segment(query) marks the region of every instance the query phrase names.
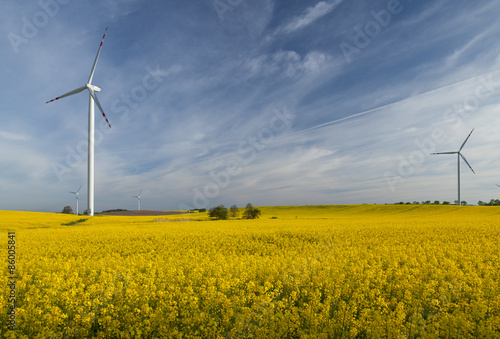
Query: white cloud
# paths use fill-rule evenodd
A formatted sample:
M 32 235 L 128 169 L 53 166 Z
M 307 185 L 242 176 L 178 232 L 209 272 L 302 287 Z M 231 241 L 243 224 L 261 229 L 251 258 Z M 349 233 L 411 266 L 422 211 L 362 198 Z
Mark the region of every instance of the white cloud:
M 472 48 L 475 46 L 482 40 L 486 37 L 491 35 L 492 31 L 494 31 L 494 27 L 490 27 L 490 29 L 488 29 L 475 36 L 466 43 L 460 48 L 455 50 L 447 59 L 445 63 L 447 69 L 455 66 L 462 56 L 468 52 Z
M 267 77 L 274 75 L 281 75 L 290 78 L 300 74 L 314 73 L 322 70 L 331 64 L 331 57 L 325 53 L 317 51 L 312 51 L 308 53 L 303 57 L 294 51 L 280 51 L 270 55 L 263 55 L 247 60 L 244 67 L 247 69 L 250 77 L 257 76 Z
M 307 8 L 303 14 L 294 18 L 282 28 L 282 31 L 287 34 L 291 33 L 304 28 L 310 25 L 320 18 L 331 12 L 335 8 L 343 1 L 341 0 L 335 0 L 332 2 L 328 2 L 322 1 L 318 3 L 313 7 Z
M 326 67 L 330 62 L 331 57 L 328 54 L 316 51 L 312 51 L 307 54 L 304 59 L 303 64 L 303 68 L 308 71 L 311 72 L 315 72 L 320 71 Z
M 4 131 L 0 131 L 0 138 L 3 139 L 13 141 L 23 141 L 30 140 L 30 136 L 29 138 L 27 135 L 15 133 Z

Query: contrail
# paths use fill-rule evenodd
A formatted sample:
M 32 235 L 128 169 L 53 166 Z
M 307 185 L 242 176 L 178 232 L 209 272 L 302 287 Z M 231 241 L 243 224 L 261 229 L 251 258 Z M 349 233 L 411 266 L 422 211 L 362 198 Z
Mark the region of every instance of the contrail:
M 500 72 L 500 70 L 495 71 L 486 73 L 459 81 L 451 84 L 446 85 L 424 92 L 418 94 L 414 96 L 409 97 L 387 104 L 354 114 L 327 122 L 302 130 L 291 133 L 294 135 L 301 134 L 307 132 L 325 127 L 336 124 L 340 122 L 369 114 L 375 112 L 379 110 L 385 109 L 400 103 L 426 95 L 467 82 L 473 80 L 477 79 L 482 78 L 488 75 L 492 75 L 495 73 Z M 286 136 L 282 138 L 290 136 L 291 135 Z

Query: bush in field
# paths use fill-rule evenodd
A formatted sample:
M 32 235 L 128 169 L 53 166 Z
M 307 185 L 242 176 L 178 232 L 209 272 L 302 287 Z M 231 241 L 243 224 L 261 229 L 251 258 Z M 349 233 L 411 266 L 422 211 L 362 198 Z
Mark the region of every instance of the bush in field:
M 230 216 L 234 218 L 238 217 L 239 215 L 239 210 L 237 206 L 238 205 L 232 205 L 230 208 Z
M 218 220 L 227 220 L 229 215 L 229 213 L 228 209 L 223 206 L 225 205 L 219 205 L 219 206 L 211 208 L 209 211 L 209 217 L 214 218 Z
M 63 214 L 72 214 L 73 212 L 72 208 L 70 207 L 72 206 L 65 206 L 62 211 Z
M 246 208 L 243 214 L 243 218 L 246 219 L 254 219 L 259 218 L 260 214 L 261 216 L 261 211 L 257 208 L 253 207 L 251 203 L 246 204 Z

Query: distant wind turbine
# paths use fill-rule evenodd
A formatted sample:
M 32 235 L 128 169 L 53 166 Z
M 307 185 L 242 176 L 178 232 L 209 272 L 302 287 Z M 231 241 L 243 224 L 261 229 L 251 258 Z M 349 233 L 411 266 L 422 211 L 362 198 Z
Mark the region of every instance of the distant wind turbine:
M 132 197 L 137 198 L 138 198 L 138 209 L 140 212 L 141 208 L 141 196 L 140 196 L 142 192 L 142 190 L 141 190 L 138 195 Z
M 76 215 L 80 214 L 79 213 L 79 197 L 78 199 L 79 192 L 82 186 L 82 184 L 79 189 L 75 192 L 70 192 L 72 191 L 68 192 L 76 195 Z
M 103 36 L 93 65 L 91 71 L 90 76 L 87 82 L 84 86 L 69 92 L 47 102 L 48 103 L 79 93 L 87 89 L 89 92 L 88 126 L 88 157 L 87 194 L 87 207 L 89 216 L 94 216 L 94 127 L 95 123 L 94 106 L 94 101 L 111 129 L 111 126 L 96 95 L 102 88 L 92 85 L 92 81 L 95 70 L 107 29 L 107 27 Z
M 458 162 L 458 205 L 461 205 L 460 188 L 460 158 L 462 158 L 466 163 L 474 174 L 476 173 L 474 171 L 466 159 L 461 153 L 461 151 L 468 140 L 474 129 L 473 129 L 463 143 L 458 151 L 454 152 L 448 152 L 432 153 L 432 155 L 449 154 L 457 154 Z

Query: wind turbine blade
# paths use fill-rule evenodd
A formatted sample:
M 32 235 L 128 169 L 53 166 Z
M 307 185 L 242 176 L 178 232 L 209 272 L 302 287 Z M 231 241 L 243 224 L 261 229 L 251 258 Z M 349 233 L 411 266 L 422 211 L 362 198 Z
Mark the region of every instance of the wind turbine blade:
M 96 93 L 95 95 L 94 91 L 89 88 L 90 95 L 93 97 L 95 103 L 99 109 L 101 111 L 102 115 L 108 124 L 108 125 L 111 129 L 111 126 L 107 118 L 99 101 L 97 98 Z
M 88 83 L 86 84 L 91 84 L 95 70 L 96 66 L 100 53 L 102 47 L 103 41 L 105 37 L 108 27 L 106 27 L 105 31 L 102 38 L 98 51 L 89 77 Z
M 78 193 L 82 187 L 84 185 L 81 185 L 79 189 L 78 189 L 76 193 Z
M 84 87 L 81 87 L 72 91 L 62 95 L 51 100 L 46 102 L 47 103 L 49 103 L 58 100 L 62 98 L 76 94 L 81 92 L 87 88 L 87 86 L 82 86 Z
M 474 170 L 472 168 L 464 156 L 460 153 L 459 152 L 460 157 L 465 161 L 473 173 L 475 174 Z
M 431 153 L 431 155 L 447 154 L 456 154 L 459 152 L 442 152 L 438 153 Z
M 142 189 L 138 195 L 139 197 L 141 195 L 142 191 Z
M 472 133 L 474 129 L 472 129 L 472 130 L 468 136 L 465 140 L 461 147 L 460 146 L 459 152 L 460 152 L 466 143 Z
M 94 76 L 95 68 L 97 64 L 97 60 L 99 59 L 99 54 L 101 54 L 101 50 L 103 41 L 104 41 L 104 37 L 106 36 L 106 33 L 108 30 L 107 26 L 102 37 L 101 44 L 100 43 L 99 48 L 97 51 L 97 55 L 95 56 L 94 65 L 92 65 L 92 69 L 90 72 L 89 80 L 87 83 L 87 84 L 91 84 L 92 83 L 92 79 Z
M 500 185 L 496 184 L 496 186 L 500 187 Z

